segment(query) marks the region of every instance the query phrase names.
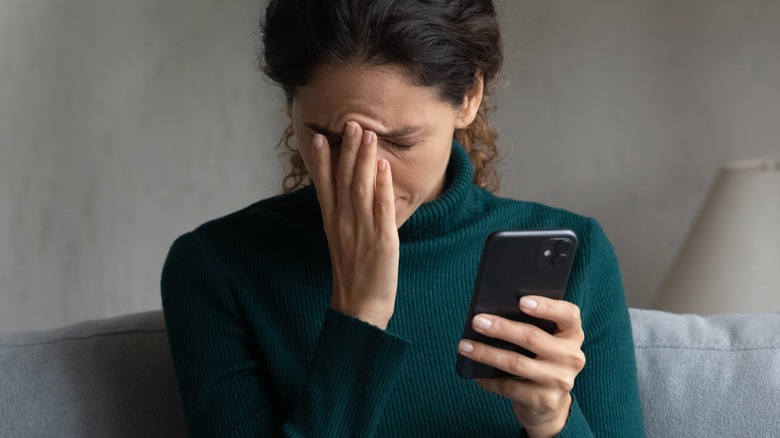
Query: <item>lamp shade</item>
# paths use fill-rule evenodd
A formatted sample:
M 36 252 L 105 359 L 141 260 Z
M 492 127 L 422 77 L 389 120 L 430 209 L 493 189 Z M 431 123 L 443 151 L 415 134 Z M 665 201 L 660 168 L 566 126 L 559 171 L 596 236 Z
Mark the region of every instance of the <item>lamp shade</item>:
M 743 160 L 728 163 L 720 171 L 712 188 L 666 278 L 656 304 L 656 308 L 677 313 L 693 313 L 705 315 L 724 313 L 780 312 L 780 161 L 766 160 Z

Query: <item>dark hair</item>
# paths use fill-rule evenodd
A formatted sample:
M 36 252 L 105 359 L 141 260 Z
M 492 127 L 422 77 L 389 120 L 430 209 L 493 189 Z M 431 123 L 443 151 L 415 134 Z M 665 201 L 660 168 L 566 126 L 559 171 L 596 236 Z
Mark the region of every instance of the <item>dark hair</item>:
M 484 82 L 484 97 L 476 119 L 471 125 L 455 131 L 455 138 L 466 146 L 475 168 L 474 182 L 490 191 L 498 188 L 498 178 L 492 163 L 497 156 L 496 133 L 489 125 L 487 114 L 494 109 L 487 102 L 503 60 L 499 28 L 492 0 L 270 0 L 261 27 L 263 48 L 260 63 L 262 70 L 284 90 L 289 106 L 298 87 L 306 84 L 315 68 L 329 64 L 399 65 L 405 68 L 416 85 L 434 88 L 443 101 L 460 107 L 465 96 L 481 75 Z M 297 187 L 308 179 L 302 159 L 291 143 L 294 133 L 289 125 L 280 143 L 286 145 L 291 152 L 292 171 L 286 175 L 284 183 L 285 192 Z

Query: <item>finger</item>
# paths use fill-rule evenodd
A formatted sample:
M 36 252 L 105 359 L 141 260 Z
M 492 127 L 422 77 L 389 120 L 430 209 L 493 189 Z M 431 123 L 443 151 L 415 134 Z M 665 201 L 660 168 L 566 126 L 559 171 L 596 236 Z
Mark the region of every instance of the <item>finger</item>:
M 312 177 L 315 186 L 323 217 L 328 217 L 335 211 L 335 197 L 332 165 L 331 160 L 330 146 L 324 136 L 320 134 L 315 134 L 312 141 L 312 158 L 313 162 Z
M 336 175 L 335 179 L 337 188 L 337 201 L 340 206 L 351 209 L 351 193 L 357 157 L 362 141 L 362 129 L 357 122 L 349 121 L 345 125 L 341 144 L 339 162 L 337 166 Z
M 376 189 L 374 212 L 376 231 L 380 232 L 385 231 L 397 236 L 397 226 L 395 218 L 395 201 L 390 163 L 386 159 L 382 159 L 377 164 Z
M 495 347 L 479 342 L 468 340 L 462 340 L 459 346 L 459 353 L 464 356 L 475 361 L 488 365 L 503 371 L 513 376 L 536 381 L 548 381 L 551 377 L 550 370 L 546 367 L 540 366 L 541 362 L 529 357 L 513 351 Z
M 369 218 L 373 217 L 374 200 L 377 164 L 377 155 L 376 134 L 368 130 L 363 130 L 363 135 L 361 144 L 357 156 L 352 185 L 352 192 L 353 206 L 356 212 L 363 218 Z M 369 222 L 373 227 L 373 220 Z
M 539 318 L 551 321 L 556 323 L 557 329 L 556 333 L 565 337 L 584 337 L 580 312 L 579 307 L 567 301 L 552 299 L 540 296 L 525 296 L 520 301 L 520 309 L 528 315 Z
M 476 332 L 492 338 L 502 340 L 521 347 L 534 353 L 539 356 L 548 357 L 555 357 L 556 354 L 560 354 L 568 347 L 565 345 L 561 345 L 561 340 L 541 329 L 531 324 L 511 320 L 493 315 L 485 314 L 477 314 L 472 321 L 472 326 Z
M 585 356 L 581 349 L 584 338 L 581 327 L 577 332 L 571 332 L 567 338 L 559 332 L 554 335 L 548 333 L 535 325 L 511 320 L 493 315 L 479 314 L 472 321 L 472 327 L 479 333 L 489 337 L 502 340 L 523 348 L 535 354 L 537 359 L 578 371 L 585 366 Z

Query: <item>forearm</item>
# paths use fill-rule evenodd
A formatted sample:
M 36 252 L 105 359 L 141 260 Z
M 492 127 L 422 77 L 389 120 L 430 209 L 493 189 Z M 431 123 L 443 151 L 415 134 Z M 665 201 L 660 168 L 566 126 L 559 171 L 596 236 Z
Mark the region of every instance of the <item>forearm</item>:
M 304 385 L 304 391 L 298 396 L 294 417 L 294 424 L 287 425 L 286 429 L 305 436 L 370 436 L 375 430 L 387 401 L 387 395 L 394 382 L 399 368 L 408 348 L 407 342 L 380 329 L 346 314 L 329 310 L 324 321 L 322 332 L 313 356 Z

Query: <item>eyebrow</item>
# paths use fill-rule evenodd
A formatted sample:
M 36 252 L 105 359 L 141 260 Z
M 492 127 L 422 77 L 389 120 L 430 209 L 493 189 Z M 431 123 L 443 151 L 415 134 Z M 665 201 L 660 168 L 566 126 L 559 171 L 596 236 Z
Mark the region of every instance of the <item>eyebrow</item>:
M 407 136 L 417 131 L 417 129 L 413 127 L 405 127 L 385 132 L 374 131 L 378 137 L 387 138 L 398 138 Z M 314 123 L 306 123 L 305 125 L 310 129 L 329 138 L 334 138 L 341 137 L 343 133 L 331 131 L 325 127 L 320 126 Z

